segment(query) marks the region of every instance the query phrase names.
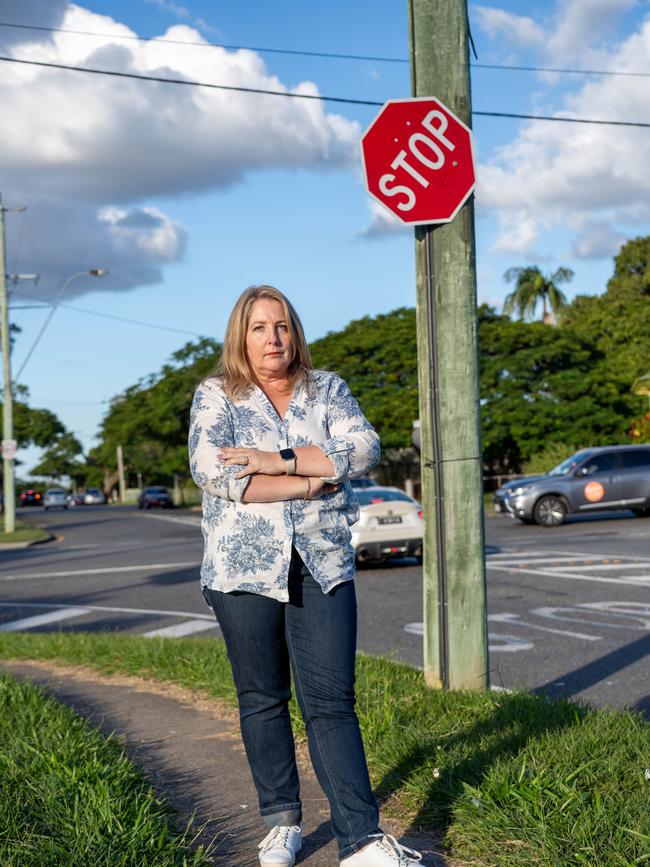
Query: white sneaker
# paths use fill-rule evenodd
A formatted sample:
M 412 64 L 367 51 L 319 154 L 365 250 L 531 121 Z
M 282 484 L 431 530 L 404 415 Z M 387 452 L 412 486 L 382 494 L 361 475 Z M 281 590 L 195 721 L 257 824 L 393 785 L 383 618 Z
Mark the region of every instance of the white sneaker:
M 282 867 L 292 867 L 295 862 L 296 853 L 300 851 L 302 844 L 302 831 L 301 826 L 275 826 L 258 846 L 259 852 L 259 858 L 261 865 L 282 865 Z
M 422 857 L 421 853 L 404 847 L 393 837 L 387 834 L 373 835 L 381 838 L 344 859 L 340 863 L 340 867 L 409 867 L 420 863 Z

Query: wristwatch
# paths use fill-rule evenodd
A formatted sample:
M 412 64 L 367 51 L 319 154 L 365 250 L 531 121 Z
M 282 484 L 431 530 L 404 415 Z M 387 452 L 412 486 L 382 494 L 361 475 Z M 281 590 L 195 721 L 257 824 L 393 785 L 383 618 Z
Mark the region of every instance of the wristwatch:
M 293 475 L 296 471 L 296 454 L 294 450 L 289 448 L 279 450 L 280 456 L 285 463 L 287 475 Z

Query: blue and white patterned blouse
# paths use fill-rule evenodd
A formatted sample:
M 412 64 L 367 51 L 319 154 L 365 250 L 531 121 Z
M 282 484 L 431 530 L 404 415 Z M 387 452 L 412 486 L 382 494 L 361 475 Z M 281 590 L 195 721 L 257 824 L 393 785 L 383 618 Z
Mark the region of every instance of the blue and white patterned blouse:
M 380 460 L 379 439 L 343 380 L 335 373 L 311 370 L 296 386 L 284 420 L 280 417 L 260 387 L 252 386 L 242 399 L 229 400 L 218 377 L 206 378 L 196 390 L 191 411 L 189 439 L 190 467 L 195 484 L 204 490 L 202 529 L 205 543 L 201 574 L 202 585 L 224 592 L 247 591 L 288 602 L 288 576 L 292 544 L 325 592 L 354 576 L 355 559 L 349 526 L 358 520 L 360 509 L 348 479 L 364 475 Z M 224 447 L 255 448 L 268 451 L 304 447 L 317 444 L 333 462 L 335 474 L 326 481 L 342 484 L 336 492 L 314 500 L 295 499 L 269 503 L 245 503 L 241 501 L 250 478 L 234 479 L 242 467 L 224 465 L 217 457 L 217 451 Z

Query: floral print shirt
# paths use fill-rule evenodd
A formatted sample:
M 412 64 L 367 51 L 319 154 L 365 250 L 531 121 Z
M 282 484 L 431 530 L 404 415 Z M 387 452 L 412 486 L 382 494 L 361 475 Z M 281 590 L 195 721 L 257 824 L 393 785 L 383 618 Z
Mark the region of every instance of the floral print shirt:
M 191 411 L 189 439 L 190 466 L 193 480 L 204 491 L 202 527 L 205 545 L 201 573 L 202 586 L 225 592 L 242 591 L 257 593 L 282 601 L 288 601 L 288 576 L 292 544 L 324 592 L 354 576 L 355 558 L 349 526 L 359 519 L 358 503 L 348 479 L 364 475 L 380 460 L 379 439 L 344 381 L 335 373 L 311 370 L 296 386 L 284 419 L 280 417 L 260 387 L 252 386 L 240 400 L 229 400 L 219 379 L 214 376 L 203 381 L 196 390 Z M 326 480 L 341 485 L 337 491 L 314 500 L 298 499 L 267 503 L 247 503 L 241 502 L 250 478 L 234 479 L 241 467 L 224 465 L 216 456 L 221 447 L 241 447 L 272 451 L 318 445 L 334 464 L 334 475 Z

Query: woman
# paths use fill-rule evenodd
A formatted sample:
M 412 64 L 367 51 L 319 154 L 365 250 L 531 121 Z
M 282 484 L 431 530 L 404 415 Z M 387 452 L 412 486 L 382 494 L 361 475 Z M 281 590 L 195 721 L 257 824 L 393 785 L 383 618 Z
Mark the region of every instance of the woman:
M 203 490 L 203 528 L 205 547 L 201 576 L 204 595 L 218 619 L 226 644 L 238 697 L 242 736 L 259 799 L 260 813 L 270 831 L 258 847 L 261 865 L 292 865 L 301 846 L 301 800 L 288 707 L 292 669 L 298 701 L 305 721 L 312 764 L 330 804 L 332 823 L 343 867 L 391 867 L 416 864 L 420 857 L 381 832 L 354 706 L 354 673 L 356 637 L 355 560 L 348 526 L 358 518 L 358 507 L 348 479 L 365 474 L 379 460 L 379 439 L 343 381 L 333 373 L 313 370 L 300 319 L 284 295 L 270 286 L 248 288 L 236 302 L 227 327 L 219 370 L 200 384 L 193 400 L 189 439 L 191 469 L 194 480 Z

